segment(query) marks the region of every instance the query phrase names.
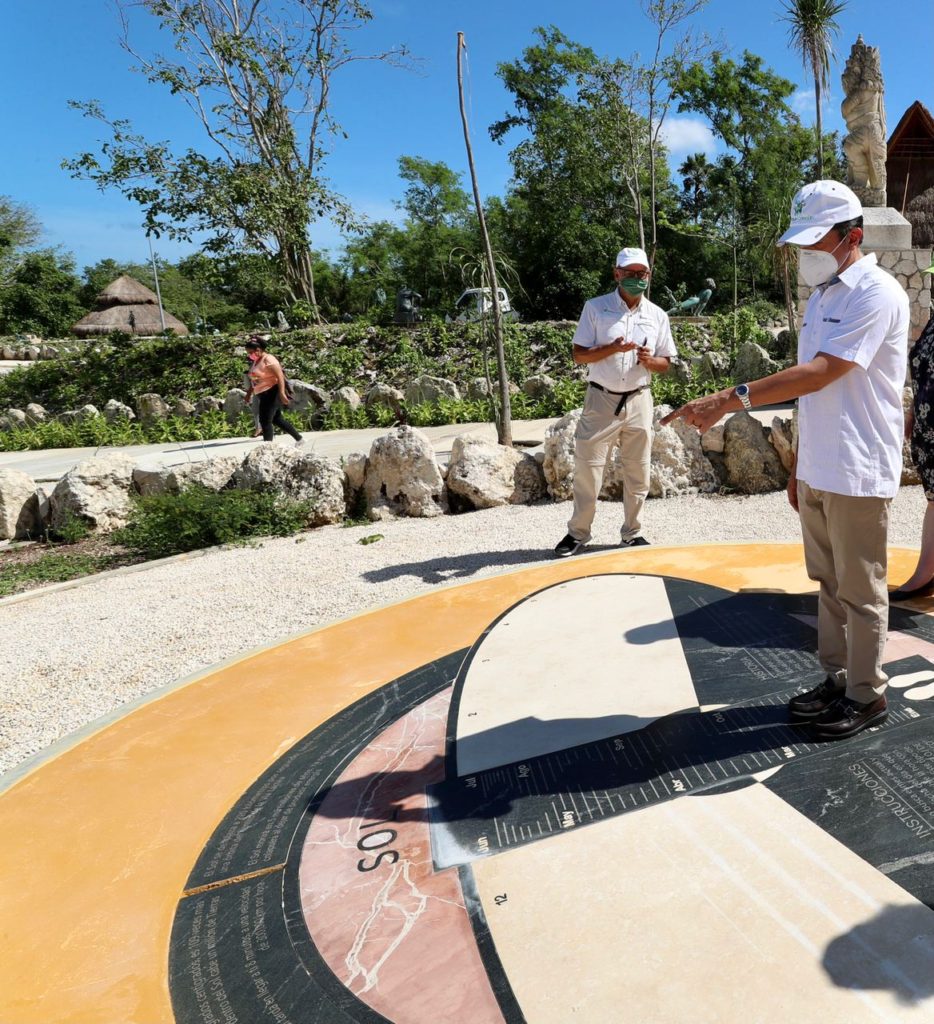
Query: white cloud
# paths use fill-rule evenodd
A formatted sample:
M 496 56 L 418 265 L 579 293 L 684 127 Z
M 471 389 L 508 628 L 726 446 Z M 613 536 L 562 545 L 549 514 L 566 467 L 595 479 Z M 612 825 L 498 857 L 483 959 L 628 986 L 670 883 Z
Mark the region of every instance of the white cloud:
M 704 122 L 686 117 L 669 117 L 662 123 L 661 140 L 669 151 L 673 163 L 677 158 L 700 152 L 710 157 L 716 155 L 717 149 L 716 140 L 711 130 Z
M 791 105 L 794 111 L 799 114 L 813 114 L 816 109 L 815 97 L 813 88 L 800 88 L 795 92 L 791 98 Z

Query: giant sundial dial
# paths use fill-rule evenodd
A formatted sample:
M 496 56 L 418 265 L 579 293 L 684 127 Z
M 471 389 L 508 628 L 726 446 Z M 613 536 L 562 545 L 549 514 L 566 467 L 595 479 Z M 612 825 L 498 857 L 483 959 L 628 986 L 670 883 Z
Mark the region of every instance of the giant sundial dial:
M 934 1021 L 934 623 L 922 608 L 892 608 L 887 652 L 890 713 L 886 723 L 843 742 L 821 742 L 786 717 L 787 698 L 819 677 L 814 651 L 816 599 L 800 567 L 800 548 L 776 545 L 620 552 L 554 563 L 439 591 L 293 639 L 175 688 L 43 764 L 0 796 L 0 825 L 14 838 L 0 888 L 0 929 L 24 939 L 0 969 L 0 1021 L 78 1021 L 470 1024 L 600 1022 Z M 59 819 L 59 847 L 49 820 L 32 835 L 21 826 L 46 800 Z

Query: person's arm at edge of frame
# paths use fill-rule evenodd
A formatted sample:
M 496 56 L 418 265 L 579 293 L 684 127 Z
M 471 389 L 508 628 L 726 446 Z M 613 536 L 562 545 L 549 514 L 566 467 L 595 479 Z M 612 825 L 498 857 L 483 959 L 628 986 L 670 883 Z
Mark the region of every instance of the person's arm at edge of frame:
M 816 392 L 837 380 L 855 367 L 857 363 L 819 351 L 811 361 L 793 366 L 764 378 L 749 382 L 749 400 L 752 406 L 770 405 L 788 401 Z M 728 388 L 694 400 L 673 411 L 659 421 L 662 426 L 680 418 L 703 434 L 728 412 L 743 411 L 743 405 L 735 393 L 735 388 Z

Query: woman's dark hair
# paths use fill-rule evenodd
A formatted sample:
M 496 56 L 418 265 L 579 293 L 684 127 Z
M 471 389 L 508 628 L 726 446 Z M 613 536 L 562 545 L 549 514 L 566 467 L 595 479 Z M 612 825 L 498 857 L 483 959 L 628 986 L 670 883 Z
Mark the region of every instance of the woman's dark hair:
M 262 338 L 257 336 L 253 336 L 245 343 L 245 348 L 250 349 L 255 349 L 257 348 L 265 351 L 267 347 L 267 342 Z

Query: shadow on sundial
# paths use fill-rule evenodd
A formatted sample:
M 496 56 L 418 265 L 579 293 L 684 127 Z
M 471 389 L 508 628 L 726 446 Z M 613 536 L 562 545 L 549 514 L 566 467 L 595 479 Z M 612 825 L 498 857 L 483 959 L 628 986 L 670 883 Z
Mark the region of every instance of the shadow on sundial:
M 931 911 L 926 905 L 886 906 L 870 919 L 831 941 L 826 948 L 822 960 L 824 969 L 836 987 L 862 991 L 892 991 L 899 1003 L 906 1005 L 915 1004 L 934 996 L 934 975 L 929 968 L 934 949 L 931 939 Z

